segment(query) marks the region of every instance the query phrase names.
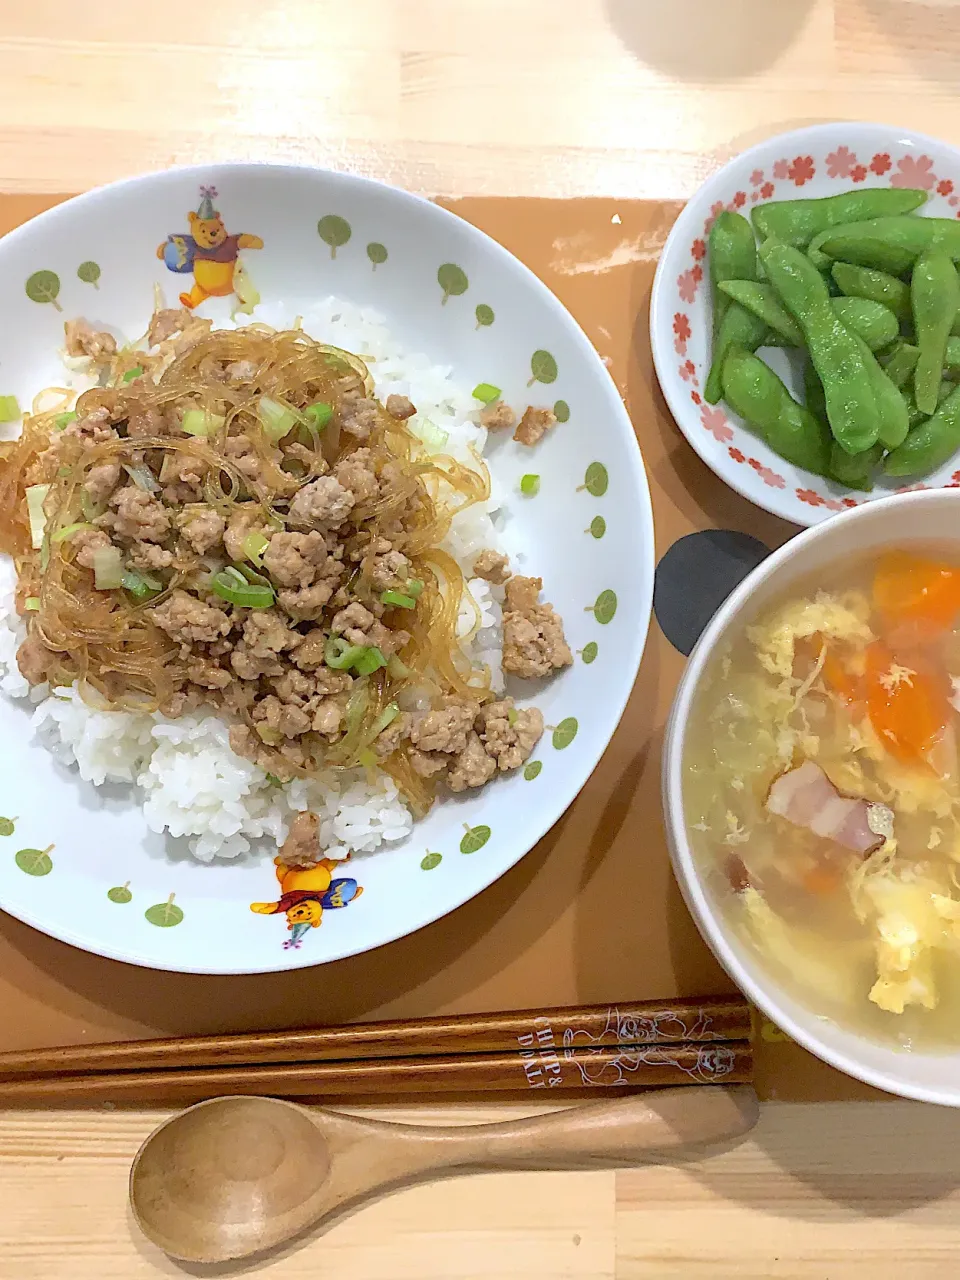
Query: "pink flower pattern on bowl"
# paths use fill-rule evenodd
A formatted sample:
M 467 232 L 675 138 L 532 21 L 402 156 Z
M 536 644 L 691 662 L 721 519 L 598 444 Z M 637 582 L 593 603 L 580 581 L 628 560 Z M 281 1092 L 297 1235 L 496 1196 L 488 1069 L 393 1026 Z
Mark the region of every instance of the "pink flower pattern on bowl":
M 755 456 L 760 441 L 723 407 L 706 405 L 697 389 L 704 384 L 709 366 L 710 339 L 700 328 L 709 317 L 705 271 L 707 242 L 713 222 L 723 209 L 748 212 L 750 203 L 807 196 L 805 188 L 816 180 L 811 196 L 834 194 L 870 180 L 873 184 L 929 191 L 933 216 L 960 216 L 960 165 L 955 157 L 942 157 L 939 163 L 921 146 L 888 143 L 879 147 L 857 145 L 857 132 L 878 135 L 876 126 L 851 126 L 847 140 L 839 141 L 837 126 L 807 130 L 806 144 L 749 169 L 731 164 L 730 184 L 723 199 L 715 199 L 687 245 L 686 262 L 679 255 L 672 311 L 676 374 L 684 385 L 702 429 L 724 448 L 725 469 L 749 468 L 770 496 L 764 500 L 751 479 L 733 483 L 746 496 L 777 513 L 801 523 L 813 523 L 829 513 L 854 507 L 871 498 L 851 492 L 813 475 L 781 464 L 803 481 L 791 481 L 775 467 L 775 455 L 764 462 Z M 897 489 L 879 486 L 873 496 L 939 486 L 936 481 L 931 485 L 920 482 Z M 817 132 L 832 134 L 829 144 L 816 151 Z M 960 469 L 950 481 L 939 481 L 939 485 L 960 488 Z M 701 451 L 708 465 L 714 466 L 712 447 Z M 777 492 L 783 492 L 783 501 L 774 499 Z

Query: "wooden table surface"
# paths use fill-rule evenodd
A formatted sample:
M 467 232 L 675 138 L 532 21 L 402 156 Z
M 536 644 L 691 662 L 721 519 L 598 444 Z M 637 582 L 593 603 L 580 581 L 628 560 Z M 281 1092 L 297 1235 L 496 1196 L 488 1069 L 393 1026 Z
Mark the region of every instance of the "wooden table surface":
M 65 192 L 170 164 L 237 158 L 290 160 L 350 169 L 431 193 L 684 197 L 726 158 L 767 133 L 830 118 L 884 119 L 960 142 L 960 0 L 293 0 L 235 0 L 205 7 L 193 0 L 0 0 L 0 192 Z M 880 1280 L 954 1276 L 960 1271 L 960 1115 L 907 1103 L 768 1108 L 751 1142 L 691 1164 L 624 1173 L 494 1175 L 452 1181 L 394 1195 L 299 1250 L 256 1269 L 256 1274 L 334 1280 L 552 1280 L 556 1278 L 781 1277 Z M 128 1217 L 124 1193 L 131 1156 L 158 1117 L 146 1113 L 0 1115 L 0 1277 L 8 1280 L 123 1280 L 188 1274 L 140 1240 Z M 498 1119 L 507 1108 L 438 1113 L 436 1119 Z

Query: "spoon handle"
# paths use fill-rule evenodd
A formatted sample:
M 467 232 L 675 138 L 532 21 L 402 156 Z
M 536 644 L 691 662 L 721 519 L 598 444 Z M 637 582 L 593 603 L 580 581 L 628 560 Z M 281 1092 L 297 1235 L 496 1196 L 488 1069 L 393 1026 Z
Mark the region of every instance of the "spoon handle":
M 416 1136 L 414 1162 L 422 1168 L 575 1169 L 637 1164 L 653 1154 L 669 1154 L 691 1146 L 730 1140 L 750 1130 L 757 1122 L 759 1111 L 756 1095 L 751 1086 L 729 1087 L 709 1086 L 666 1090 L 596 1102 L 550 1114 L 497 1124 L 448 1128 L 393 1126 L 395 1138 Z

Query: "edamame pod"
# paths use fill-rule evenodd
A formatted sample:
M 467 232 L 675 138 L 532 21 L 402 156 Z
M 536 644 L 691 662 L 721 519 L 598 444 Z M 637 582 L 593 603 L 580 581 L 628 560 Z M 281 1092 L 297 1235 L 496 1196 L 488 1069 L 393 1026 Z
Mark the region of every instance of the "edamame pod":
M 724 362 L 722 377 L 724 399 L 760 436 L 772 449 L 789 462 L 819 475 L 824 475 L 829 461 L 831 438 L 828 426 L 795 401 L 777 375 L 758 357 L 742 349 L 734 348 Z
M 859 297 L 883 304 L 893 312 L 899 321 L 909 322 L 912 317 L 909 285 L 887 273 L 838 261 L 833 263 L 831 274 L 843 294 L 850 297 Z
M 960 260 L 960 220 L 902 216 L 881 218 L 829 229 L 814 238 L 809 247 L 808 253 L 815 265 L 821 266 L 833 259 L 881 270 L 897 276 L 904 274 L 924 251 L 931 247 L 940 249 L 955 262 Z
M 880 362 L 891 381 L 899 388 L 903 388 L 910 379 L 919 358 L 919 350 L 916 346 L 905 341 L 900 341 L 885 355 L 880 358 Z M 957 351 L 958 365 L 960 365 L 960 343 L 958 343 Z
M 899 447 L 888 454 L 884 462 L 884 470 L 891 476 L 902 477 L 926 474 L 944 464 L 960 446 L 960 386 L 957 386 L 933 415 L 913 428 Z
M 805 345 L 801 328 L 784 307 L 772 286 L 749 281 L 731 280 L 721 282 L 720 290 L 760 319 L 789 345 L 799 347 Z M 831 299 L 831 304 L 844 323 L 864 340 L 873 352 L 897 339 L 898 323 L 893 313 L 881 304 L 860 298 L 839 297 Z
M 829 422 L 835 439 L 848 453 L 855 454 L 870 448 L 879 438 L 880 417 L 870 374 L 865 362 L 860 342 L 840 319 L 832 305 L 825 281 L 807 256 L 794 247 L 769 240 L 761 247 L 760 256 L 770 280 L 781 300 L 803 330 L 808 349 L 824 388 Z
M 722 371 L 724 360 L 731 349 L 736 346 L 752 352 L 762 345 L 768 334 L 767 326 L 750 312 L 732 301 L 722 321 L 714 347 L 713 361 L 704 390 L 704 397 L 709 404 L 716 404 L 722 399 Z
M 867 188 L 818 199 L 774 201 L 755 206 L 751 215 L 754 226 L 762 239 L 774 238 L 800 248 L 805 248 L 816 235 L 834 226 L 887 216 L 907 214 L 925 203 L 927 196 L 924 191 L 893 188 Z
M 914 267 L 911 282 L 911 302 L 919 357 L 914 374 L 915 398 L 918 409 L 925 414 L 933 414 L 937 406 L 937 393 L 945 360 L 947 340 L 960 306 L 960 280 L 951 259 L 935 246 L 920 255 Z
M 861 344 L 864 361 L 871 383 L 879 415 L 878 443 L 888 449 L 896 448 L 904 441 L 909 429 L 909 418 L 907 406 L 901 393 L 886 374 L 863 341 L 858 339 Z
M 834 441 L 829 460 L 829 478 L 849 488 L 867 492 L 873 489 L 873 478 L 884 451 L 882 445 L 878 444 L 858 454 L 849 454 Z
M 713 327 L 714 341 L 718 336 L 722 321 L 729 306 L 729 298 L 718 290 L 721 282 L 728 280 L 756 280 L 758 263 L 755 237 L 749 222 L 741 215 L 724 209 L 716 218 L 710 231 L 708 245 L 708 263 L 712 287 Z
M 817 419 L 829 427 L 825 395 L 822 384 L 811 359 L 807 357 L 804 362 L 804 370 L 803 374 L 804 382 L 805 406 Z

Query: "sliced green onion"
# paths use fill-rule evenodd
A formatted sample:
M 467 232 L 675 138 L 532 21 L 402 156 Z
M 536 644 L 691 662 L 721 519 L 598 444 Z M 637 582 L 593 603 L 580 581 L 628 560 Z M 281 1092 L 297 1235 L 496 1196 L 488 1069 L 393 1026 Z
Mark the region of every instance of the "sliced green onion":
M 370 740 L 372 741 L 382 733 L 397 717 L 400 713 L 399 705 L 395 702 L 391 702 L 386 705 L 372 725 L 370 732 Z
M 93 561 L 95 584 L 97 590 L 110 590 L 119 588 L 122 584 L 123 576 L 123 569 L 120 549 L 112 544 L 106 547 L 95 548 L 93 555 Z
M 290 432 L 300 419 L 298 413 L 283 403 L 263 395 L 258 402 L 258 414 L 265 433 L 272 442 L 276 443 Z
M 224 424 L 225 418 L 221 415 L 214 414 L 205 410 L 191 409 L 184 412 L 181 428 L 184 433 L 193 436 L 206 436 L 221 428 Z
M 274 603 L 275 595 L 272 587 L 247 582 L 243 575 L 231 567 L 216 574 L 211 581 L 211 591 L 229 603 L 242 607 L 259 609 L 269 607 Z
M 105 512 L 107 504 L 94 502 L 91 496 L 85 489 L 81 489 L 80 498 L 81 509 L 84 516 L 87 521 L 91 521 L 97 518 Z
M 141 366 L 136 366 L 123 374 L 122 380 L 124 383 L 128 383 L 140 377 L 144 374 L 144 368 Z
M 264 723 L 260 723 L 255 726 L 255 730 L 259 737 L 266 745 L 273 746 L 278 746 L 282 740 L 282 736 L 278 730 L 270 727 Z
M 44 534 L 40 549 L 40 569 L 42 574 L 46 572 L 49 564 L 50 552 L 50 542 L 48 537 Z
M 40 597 L 32 596 L 25 599 L 24 606 L 27 611 L 38 611 L 41 606 Z
M 450 434 L 441 430 L 429 419 L 423 419 L 418 423 L 415 433 L 429 451 L 438 452 L 446 446 Z
M 342 670 L 351 667 L 354 663 L 364 652 L 364 648 L 360 646 L 355 646 L 341 636 L 330 636 L 326 642 L 324 655 L 326 666 L 336 670 Z
M 79 522 L 70 524 L 59 529 L 52 534 L 50 539 L 52 543 L 57 543 L 62 542 L 70 538 L 79 531 L 93 528 L 92 524 L 85 522 Z
M 138 600 L 145 600 L 156 594 L 163 589 L 163 582 L 146 574 L 131 570 L 127 570 L 123 574 L 121 586 Z
M 31 536 L 31 544 L 34 549 L 38 549 L 42 546 L 46 522 L 46 516 L 43 508 L 45 500 L 50 488 L 50 484 L 37 484 L 29 487 L 25 490 Z
M 374 768 L 378 764 L 375 752 L 369 748 L 365 748 L 358 753 L 357 758 L 358 764 L 366 768 Z
M 58 478 L 66 478 L 72 475 L 72 468 L 69 466 L 62 466 L 58 468 L 57 475 Z
M 123 468 L 138 488 L 153 493 L 160 491 L 160 485 L 150 469 L 146 465 L 133 466 L 123 463 Z
M 303 411 L 305 416 L 317 430 L 323 430 L 331 420 L 333 412 L 332 407 L 328 402 L 318 401 L 310 405 Z
M 387 661 L 380 649 L 374 646 L 370 646 L 362 650 L 361 654 L 355 661 L 353 665 L 358 674 L 362 676 L 370 675 L 380 668 L 387 666 Z
M 0 396 L 0 422 L 7 423 L 15 421 L 21 418 L 22 414 L 16 397 L 11 395 Z
M 267 783 L 272 786 L 278 786 L 282 785 L 281 780 L 277 776 L 267 772 L 266 777 Z
M 406 594 L 415 600 L 419 599 L 425 585 L 423 580 L 412 578 L 407 580 L 404 590 Z
M 245 537 L 242 544 L 243 553 L 250 561 L 258 566 L 262 566 L 262 555 L 269 545 L 269 540 L 261 532 L 252 532 Z
M 386 590 L 381 593 L 380 600 L 385 605 L 391 605 L 406 609 L 413 609 L 416 605 L 416 598 L 391 590 Z
M 511 727 L 515 725 L 519 717 L 515 708 L 509 708 L 507 713 L 508 717 L 508 722 Z
M 520 483 L 520 489 L 523 494 L 527 496 L 534 496 L 539 492 L 540 486 L 540 476 L 537 474 L 529 473 L 522 476 Z
M 69 411 L 58 414 L 54 420 L 54 425 L 56 429 L 61 431 L 77 419 L 78 414 L 74 411 Z
M 257 572 L 249 566 L 245 564 L 230 565 L 231 570 L 240 573 L 247 582 L 267 586 L 272 589 L 273 585 L 270 579 L 264 575 Z
M 502 393 L 501 389 L 492 384 L 486 383 L 480 383 L 473 389 L 472 396 L 476 399 L 487 404 L 499 399 Z
M 395 679 L 405 679 L 410 676 L 412 670 L 395 655 L 391 655 L 388 661 L 387 668 L 390 675 Z

